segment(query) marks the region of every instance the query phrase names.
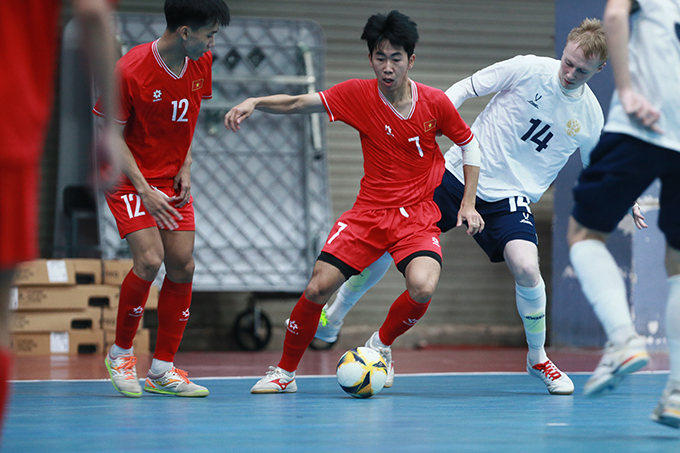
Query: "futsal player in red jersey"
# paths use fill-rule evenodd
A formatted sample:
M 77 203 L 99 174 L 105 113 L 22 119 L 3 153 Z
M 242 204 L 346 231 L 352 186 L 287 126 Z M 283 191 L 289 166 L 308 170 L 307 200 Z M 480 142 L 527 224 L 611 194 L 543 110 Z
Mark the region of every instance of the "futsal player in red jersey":
M 0 76 L 0 177 L 4 187 L 0 192 L 1 215 L 0 220 L 0 424 L 7 396 L 7 381 L 10 371 L 9 335 L 8 330 L 9 289 L 16 266 L 19 262 L 31 260 L 37 256 L 38 193 L 40 161 L 52 106 L 59 32 L 61 2 L 54 0 L 23 0 L 18 2 L 0 1 L 0 27 L 9 39 L 0 48 L 0 60 L 4 64 Z M 108 19 L 110 8 L 106 0 L 73 0 L 74 15 L 78 20 L 93 68 L 104 97 L 113 105 L 113 91 L 114 39 Z M 106 127 L 106 138 L 112 128 Z
M 295 371 L 304 352 L 314 336 L 323 306 L 346 279 L 359 273 L 387 250 L 405 277 L 407 290 L 394 302 L 381 328 L 367 341 L 366 346 L 377 350 L 386 360 L 389 372 L 386 386 L 391 385 L 393 376 L 390 346 L 396 338 L 412 327 L 424 314 L 438 282 L 442 261 L 437 222 L 442 214 L 431 198 L 444 173 L 444 159 L 435 139 L 438 133 L 443 133 L 466 151 L 465 192 L 457 224 L 468 222 L 468 234 L 476 234 L 484 223 L 475 209 L 475 196 L 479 170 L 479 149 L 475 138 L 444 92 L 410 80 L 408 74 L 415 61 L 414 49 L 418 38 L 416 24 L 397 10 L 386 15 L 380 14 L 369 17 L 361 37 L 368 43 L 370 65 L 378 78 L 369 80 L 349 80 L 322 92 L 296 96 L 278 95 L 247 99 L 225 115 L 225 126 L 236 132 L 255 109 L 271 113 L 300 113 L 327 112 L 331 121 L 343 121 L 359 131 L 364 159 L 364 173 L 359 194 L 352 209 L 342 214 L 332 229 L 316 262 L 311 279 L 291 314 L 287 329 L 281 361 L 253 386 L 250 393 L 279 393 L 296 391 Z
M 116 148 L 122 155 L 124 176 L 113 190 L 106 194 L 106 200 L 116 220 L 120 235 L 127 240 L 133 259 L 133 267 L 122 283 L 117 319 L 115 341 L 105 360 L 114 388 L 125 396 L 140 397 L 143 392 L 137 377 L 133 341 L 143 314 L 150 287 L 163 262 L 167 273 L 160 292 L 158 307 L 159 326 L 153 361 L 143 388 L 145 392 L 191 397 L 206 397 L 210 391 L 190 381 L 186 372 L 175 367 L 173 361 L 180 344 L 189 315 L 194 267 L 193 253 L 195 232 L 193 201 L 190 190 L 191 144 L 202 100 L 212 98 L 211 51 L 218 28 L 229 24 L 230 16 L 227 5 L 221 0 L 166 0 L 164 6 L 167 28 L 158 40 L 134 47 L 115 65 L 120 80 L 121 112 L 115 121 L 119 122 Z M 94 108 L 95 114 L 101 115 L 101 99 Z

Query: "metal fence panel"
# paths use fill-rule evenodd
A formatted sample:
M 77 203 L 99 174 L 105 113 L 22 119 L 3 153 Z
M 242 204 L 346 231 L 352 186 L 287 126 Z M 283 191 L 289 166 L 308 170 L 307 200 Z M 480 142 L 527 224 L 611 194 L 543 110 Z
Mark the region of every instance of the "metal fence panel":
M 234 19 L 229 27 L 219 29 L 213 53 L 213 99 L 203 102 L 193 142 L 192 187 L 196 217 L 196 229 L 194 289 L 198 291 L 280 291 L 301 292 L 309 279 L 314 262 L 330 228 L 331 212 L 326 153 L 325 122 L 317 115 L 273 115 L 255 112 L 238 133 L 227 131 L 223 125 L 223 115 L 233 106 L 248 97 L 278 93 L 297 94 L 322 90 L 325 43 L 321 27 L 310 21 L 290 20 Z M 121 13 L 116 16 L 119 36 L 124 53 L 136 45 L 156 40 L 163 32 L 166 20 L 159 15 Z M 119 238 L 113 218 L 102 196 L 99 202 L 100 236 L 103 258 L 129 257 L 127 243 Z

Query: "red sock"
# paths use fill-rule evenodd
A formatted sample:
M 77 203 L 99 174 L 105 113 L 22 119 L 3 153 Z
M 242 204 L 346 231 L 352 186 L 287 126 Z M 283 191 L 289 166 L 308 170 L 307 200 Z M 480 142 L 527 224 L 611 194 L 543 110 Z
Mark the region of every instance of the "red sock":
M 150 287 L 153 282 L 144 280 L 138 277 L 131 269 L 121 285 L 119 305 L 116 326 L 116 335 L 115 344 L 119 347 L 125 349 L 130 349 L 133 345 L 133 340 L 138 329 L 143 315 L 144 308 L 148 298 Z
M 324 304 L 319 304 L 309 301 L 303 294 L 295 306 L 290 316 L 289 324 L 287 328 L 284 343 L 283 354 L 278 366 L 284 370 L 291 372 L 296 371 L 299 363 L 305 351 L 314 337 Z
M 189 309 L 191 304 L 192 294 L 192 283 L 173 283 L 166 275 L 159 295 L 158 308 L 158 320 L 159 324 L 154 358 L 163 361 L 172 362 L 181 342 L 186 325 L 189 318 Z
M 423 303 L 419 303 L 413 300 L 406 290 L 395 301 L 392 305 L 384 322 L 379 331 L 380 340 L 387 346 L 391 345 L 395 339 L 413 327 L 416 323 L 425 313 L 429 305 L 430 301 Z
M 12 361 L 11 353 L 6 349 L 0 349 L 0 433 L 2 430 L 4 416 L 9 395 L 10 394 L 8 380 L 10 376 Z

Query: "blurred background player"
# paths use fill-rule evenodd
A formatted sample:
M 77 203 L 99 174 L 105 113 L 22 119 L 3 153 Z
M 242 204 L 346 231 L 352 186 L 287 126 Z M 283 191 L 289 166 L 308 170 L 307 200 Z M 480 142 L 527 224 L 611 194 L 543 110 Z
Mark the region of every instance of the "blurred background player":
M 8 311 L 9 307 L 9 291 L 16 264 L 36 258 L 38 253 L 38 197 L 40 161 L 52 106 L 61 13 L 60 2 L 51 0 L 26 0 L 20 2 L 0 1 L 0 24 L 9 40 L 0 50 L 0 58 L 5 66 L 0 74 L 0 103 L 2 110 L 0 125 L 0 179 L 6 187 L 0 193 L 3 216 L 0 225 L 0 424 L 7 396 L 7 381 L 10 371 Z M 110 9 L 106 0 L 73 0 L 73 12 L 79 23 L 84 43 L 103 97 L 111 108 L 114 104 L 113 68 L 115 61 L 114 35 L 109 22 Z M 119 166 L 116 159 L 109 154 L 109 148 L 104 145 L 102 157 L 113 165 L 111 174 L 115 175 Z M 111 121 L 107 121 L 104 144 L 106 145 L 112 129 Z
M 218 28 L 229 24 L 230 16 L 227 5 L 221 0 L 166 0 L 164 6 L 167 28 L 157 41 L 134 47 L 115 66 L 120 78 L 121 110 L 118 116 L 116 151 L 122 155 L 124 176 L 115 188 L 106 194 L 107 202 L 116 220 L 120 235 L 127 240 L 133 259 L 133 267 L 122 283 L 116 326 L 116 339 L 105 360 L 114 388 L 125 396 L 140 397 L 142 390 L 137 377 L 133 341 L 143 314 L 150 287 L 163 262 L 167 273 L 160 292 L 158 307 L 159 326 L 154 356 L 144 387 L 146 392 L 195 397 L 208 396 L 209 390 L 190 381 L 184 371 L 174 367 L 173 361 L 180 344 L 189 315 L 194 267 L 193 253 L 195 230 L 193 202 L 190 189 L 191 144 L 202 100 L 212 97 L 212 49 Z M 101 116 L 101 99 L 93 110 Z
M 579 148 L 583 164 L 587 165 L 590 153 L 597 143 L 604 121 L 602 110 L 587 82 L 603 68 L 608 57 L 602 24 L 596 19 L 586 19 L 569 33 L 561 60 L 530 55 L 520 56 L 494 64 L 453 85 L 446 93 L 457 108 L 468 98 L 497 93 L 471 126 L 481 145 L 482 157 L 476 205 L 485 222 L 484 229 L 473 237 L 493 262 L 506 262 L 515 279 L 516 306 L 523 322 L 528 345 L 527 368 L 529 374 L 542 380 L 551 394 L 571 394 L 575 388 L 566 373 L 559 370 L 547 356 L 545 349 L 546 331 L 545 313 L 547 301 L 545 285 L 540 272 L 536 231 L 530 204 L 537 202 L 575 151 Z M 360 297 L 383 277 L 392 262 L 389 256 L 384 256 L 358 276 L 353 277 L 344 284 L 333 304 L 327 308 L 315 336 L 330 343 L 335 342 L 345 316 Z M 443 232 L 455 227 L 461 198 L 463 174 L 459 147 L 454 146 L 445 154 L 446 170 L 441 184 L 435 192 L 434 199 L 443 213 L 438 225 Z
M 591 166 L 582 173 L 574 190 L 575 205 L 569 227 L 570 259 L 585 294 L 602 324 L 608 339 L 601 361 L 584 388 L 585 394 L 597 394 L 615 388 L 626 375 L 643 367 L 649 360 L 644 338 L 637 336 L 631 317 L 624 282 L 618 266 L 604 244 L 615 229 L 631 203 L 658 177 L 661 181 L 658 224 L 666 239 L 666 268 L 668 276 L 668 298 L 666 325 L 671 370 L 667 386 L 652 416 L 654 420 L 676 428 L 680 427 L 680 90 L 680 0 L 608 0 L 604 15 L 605 31 L 610 51 L 616 86 L 603 136 L 591 157 Z M 633 26 L 629 29 L 629 19 L 632 12 Z
M 443 133 L 473 156 L 465 167 L 465 192 L 457 223 L 468 221 L 470 233 L 476 233 L 481 225 L 481 217 L 474 209 L 476 184 L 479 172 L 479 149 L 472 133 L 443 92 L 409 80 L 408 73 L 415 61 L 414 49 L 418 38 L 416 24 L 397 10 L 386 15 L 380 14 L 369 17 L 362 35 L 368 46 L 370 63 L 377 79 L 364 80 L 354 79 L 343 82 L 323 92 L 296 96 L 278 95 L 248 99 L 232 109 L 225 117 L 226 128 L 236 131 L 255 109 L 271 113 L 300 113 L 327 112 L 331 121 L 343 121 L 359 131 L 364 159 L 364 173 L 359 194 L 352 209 L 342 214 L 332 229 L 315 265 L 311 279 L 289 318 L 281 361 L 253 386 L 251 393 L 296 392 L 295 372 L 305 350 L 313 339 L 323 306 L 347 278 L 357 274 L 387 251 L 393 256 L 398 268 L 405 277 L 407 290 L 393 303 L 381 328 L 367 341 L 366 346 L 378 351 L 385 359 L 389 370 L 391 366 L 390 346 L 395 339 L 413 326 L 424 315 L 437 284 L 441 268 L 441 252 L 436 224 L 441 214 L 431 197 L 444 171 L 444 159 L 436 141 L 437 133 Z M 394 374 L 388 371 L 388 381 Z

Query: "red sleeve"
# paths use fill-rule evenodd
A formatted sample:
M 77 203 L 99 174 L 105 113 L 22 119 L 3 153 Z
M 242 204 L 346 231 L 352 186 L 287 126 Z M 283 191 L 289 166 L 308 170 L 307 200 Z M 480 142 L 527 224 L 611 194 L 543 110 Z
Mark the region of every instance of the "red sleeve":
M 212 69 L 213 57 L 212 52 L 207 52 L 208 56 L 206 60 L 205 66 L 204 73 L 205 82 L 203 86 L 203 90 L 201 95 L 203 99 L 212 99 Z
M 443 134 L 453 141 L 456 145 L 461 146 L 468 144 L 474 136 L 470 128 L 461 117 L 457 110 L 446 94 L 442 92 L 437 102 L 442 110 L 442 120 L 441 130 Z
M 364 85 L 366 81 L 358 79 L 352 79 L 340 83 L 334 86 L 329 89 L 319 93 L 323 104 L 329 116 L 330 121 L 342 121 L 360 131 L 365 128 L 366 122 L 366 117 L 365 112 L 370 109 L 366 108 L 367 96 L 367 92 Z
M 126 123 L 131 114 L 132 108 L 131 93 L 131 89 L 127 73 L 120 64 L 121 60 L 119 60 L 116 69 L 117 77 L 119 84 L 119 111 L 116 116 L 115 121 L 122 124 Z M 97 101 L 93 109 L 93 113 L 98 116 L 104 117 L 105 108 L 104 108 L 101 96 Z

